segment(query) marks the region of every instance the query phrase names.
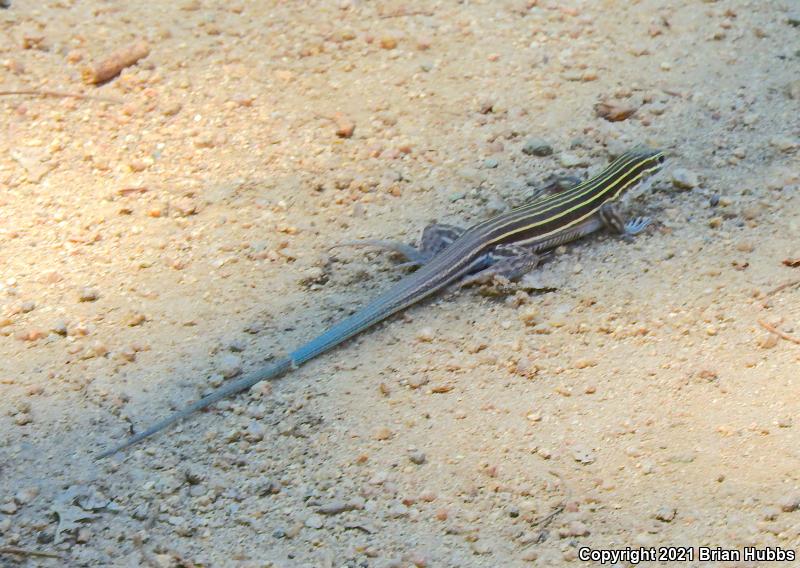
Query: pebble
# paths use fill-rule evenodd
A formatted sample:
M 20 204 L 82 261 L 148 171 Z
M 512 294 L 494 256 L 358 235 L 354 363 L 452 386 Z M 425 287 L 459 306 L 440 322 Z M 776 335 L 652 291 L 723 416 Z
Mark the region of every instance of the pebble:
M 316 514 L 312 514 L 305 520 L 304 525 L 309 528 L 316 529 L 321 529 L 324 525 L 324 518 Z
M 671 522 L 676 517 L 677 511 L 674 507 L 662 506 L 656 512 L 654 516 L 658 520 L 667 523 Z
M 135 361 L 136 357 L 136 350 L 130 347 L 126 347 L 116 353 L 119 360 L 126 362 L 131 362 Z
M 562 556 L 563 560 L 570 562 L 574 562 L 577 558 L 577 551 L 573 548 L 569 548 L 563 551 Z
M 781 511 L 778 507 L 774 506 L 768 506 L 761 510 L 761 518 L 766 521 L 774 521 L 779 516 Z
M 29 503 L 38 496 L 40 490 L 36 487 L 30 487 L 19 490 L 14 497 L 14 501 L 20 505 L 24 505 Z
M 206 148 L 213 148 L 215 145 L 215 140 L 211 132 L 201 132 L 194 141 L 194 146 L 199 149 Z M 156 216 L 161 216 L 159 215 L 153 215 Z
M 471 543 L 470 547 L 473 553 L 477 555 L 486 555 L 491 554 L 492 551 L 488 544 L 479 540 Z
M 532 326 L 538 324 L 538 317 L 539 311 L 537 307 L 533 305 L 528 305 L 519 310 L 519 320 L 527 326 Z
M 684 168 L 675 168 L 672 173 L 671 180 L 674 186 L 679 189 L 688 190 L 695 188 L 699 185 L 699 178 L 696 173 Z
M 193 199 L 186 197 L 182 197 L 175 200 L 170 203 L 170 209 L 174 211 L 180 217 L 186 217 L 197 214 L 199 210 L 199 204 Z
M 784 512 L 792 512 L 800 510 L 800 494 L 792 494 L 782 497 L 779 501 L 779 505 L 780 509 Z
M 563 527 L 558 531 L 561 538 L 574 537 L 579 537 L 588 536 L 590 532 L 587 526 L 582 521 L 573 520 L 565 527 Z
M 407 385 L 412 389 L 417 389 L 429 383 L 429 379 L 427 375 L 418 374 L 413 376 L 407 380 Z
M 514 372 L 519 375 L 525 377 L 532 377 L 538 374 L 540 369 L 530 358 L 526 357 L 522 357 L 514 364 Z
M 502 153 L 504 150 L 504 146 L 502 142 L 498 140 L 494 140 L 496 141 L 487 144 L 486 148 L 488 153 L 495 154 Z
M 654 545 L 655 543 L 654 537 L 652 535 L 643 532 L 636 535 L 633 540 L 633 545 L 639 547 L 643 547 L 648 548 Z
M 242 371 L 242 362 L 240 357 L 231 353 L 227 353 L 220 358 L 219 371 L 223 376 L 225 378 L 230 378 L 239 375 Z
M 382 485 L 387 481 L 389 476 L 388 472 L 382 470 L 375 473 L 367 482 L 371 485 Z
M 550 156 L 553 152 L 553 148 L 544 140 L 540 138 L 531 138 L 526 140 L 522 148 L 522 152 L 527 155 L 531 155 L 539 157 Z
M 759 118 L 757 114 L 755 113 L 748 113 L 742 118 L 742 122 L 747 126 L 752 126 L 756 123 L 758 122 Z
M 637 107 L 625 102 L 619 101 L 608 100 L 597 103 L 594 108 L 596 116 L 611 122 L 616 122 L 625 120 L 633 115 L 637 111 Z
M 667 107 L 666 103 L 659 102 L 655 102 L 648 107 L 648 111 L 652 114 L 656 116 L 660 116 L 666 111 Z
M 252 421 L 248 426 L 244 434 L 245 439 L 250 442 L 253 443 L 261 441 L 264 437 L 266 433 L 266 427 L 259 421 Z
M 33 420 L 32 415 L 25 412 L 21 412 L 15 415 L 14 420 L 15 424 L 20 426 L 30 424 Z
M 598 361 L 594 359 L 579 359 L 575 361 L 575 368 L 580 369 L 584 369 L 589 367 L 593 367 L 598 365 Z
M 354 121 L 340 112 L 336 112 L 333 116 L 333 120 L 336 126 L 336 130 L 335 133 L 337 137 L 344 138 L 352 138 L 356 125 Z
M 495 101 L 491 99 L 484 99 L 479 102 L 478 109 L 479 114 L 488 114 L 492 112 L 495 104 Z
M 124 322 L 127 326 L 132 327 L 138 326 L 145 322 L 147 318 L 145 314 L 140 313 L 136 312 L 133 312 L 126 315 Z
M 133 159 L 128 164 L 128 169 L 132 172 L 136 173 L 144 171 L 147 167 L 148 164 L 143 160 L 137 159 Z
M 182 108 L 182 103 L 175 101 L 169 102 L 165 104 L 161 111 L 164 116 L 175 116 L 180 112 Z
M 757 218 L 761 213 L 761 207 L 757 205 L 752 206 L 744 207 L 741 212 L 741 216 L 746 220 L 751 221 Z
M 36 341 L 44 337 L 48 334 L 43 330 L 34 328 L 29 330 L 22 330 L 16 333 L 15 336 L 18 339 L 24 341 Z
M 567 168 L 580 167 L 588 165 L 588 162 L 586 158 L 583 158 L 571 153 L 566 152 L 562 152 L 559 158 L 559 162 L 561 166 Z
M 418 450 L 414 450 L 409 453 L 409 460 L 413 463 L 417 465 L 423 465 L 426 461 L 426 454 Z
M 588 465 L 594 463 L 596 459 L 595 455 L 590 449 L 586 448 L 577 447 L 573 449 L 573 458 L 578 462 L 584 465 Z
M 502 200 L 502 199 L 497 196 L 491 196 L 485 206 L 488 215 L 493 216 L 498 215 L 509 209 L 509 205 Z
M 5 503 L 0 505 L 0 513 L 9 514 L 15 514 L 18 510 L 17 505 L 12 501 Z
M 391 50 L 396 48 L 398 44 L 398 41 L 396 37 L 388 35 L 380 37 L 379 44 L 382 49 Z
M 800 100 L 800 79 L 795 79 L 788 84 L 786 88 L 786 93 L 789 98 L 796 100 Z
M 387 440 L 391 438 L 393 434 L 389 428 L 385 427 L 382 427 L 377 429 L 373 435 L 373 438 L 378 441 L 383 441 Z
M 770 140 L 770 145 L 782 152 L 792 152 L 797 148 L 800 143 L 796 138 L 781 136 L 775 137 Z
M 428 342 L 432 341 L 435 337 L 434 331 L 430 327 L 426 327 L 419 330 L 416 334 L 416 340 L 423 342 Z
M 99 292 L 95 289 L 87 287 L 81 289 L 79 293 L 79 302 L 93 302 L 100 298 Z
M 85 527 L 81 527 L 78 531 L 76 537 L 76 542 L 82 544 L 89 542 L 91 538 L 91 530 Z
M 324 515 L 329 515 L 330 516 L 353 510 L 355 507 L 351 504 L 347 502 L 339 500 L 324 505 L 317 509 L 317 513 Z
M 421 51 L 425 51 L 431 48 L 433 41 L 431 37 L 427 36 L 419 36 L 416 41 L 416 48 Z

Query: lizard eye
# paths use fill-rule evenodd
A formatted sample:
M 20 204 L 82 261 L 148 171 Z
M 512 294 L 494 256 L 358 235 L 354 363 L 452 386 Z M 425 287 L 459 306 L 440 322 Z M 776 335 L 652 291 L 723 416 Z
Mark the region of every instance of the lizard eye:
M 665 161 L 665 156 L 662 154 L 658 156 L 657 160 L 659 164 L 663 164 Z

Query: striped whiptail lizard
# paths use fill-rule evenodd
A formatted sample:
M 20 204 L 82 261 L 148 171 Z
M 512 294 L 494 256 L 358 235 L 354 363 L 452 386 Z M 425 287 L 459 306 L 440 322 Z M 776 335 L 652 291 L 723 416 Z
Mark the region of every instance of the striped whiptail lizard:
M 382 241 L 366 241 L 362 243 L 396 249 L 421 267 L 352 315 L 342 320 L 276 362 L 242 378 L 224 385 L 210 394 L 131 437 L 121 444 L 99 455 L 98 459 L 111 455 L 222 399 L 249 388 L 259 382 L 277 377 L 330 350 L 348 339 L 455 282 L 472 281 L 495 275 L 514 279 L 536 267 L 541 259 L 541 253 L 607 227 L 623 235 L 637 235 L 649 225 L 650 219 L 640 218 L 624 223 L 615 204 L 622 194 L 662 167 L 664 152 L 639 147 L 623 154 L 597 175 L 564 191 L 535 198 L 521 206 L 465 229 L 444 225 L 430 225 L 424 230 L 419 250 L 404 244 Z

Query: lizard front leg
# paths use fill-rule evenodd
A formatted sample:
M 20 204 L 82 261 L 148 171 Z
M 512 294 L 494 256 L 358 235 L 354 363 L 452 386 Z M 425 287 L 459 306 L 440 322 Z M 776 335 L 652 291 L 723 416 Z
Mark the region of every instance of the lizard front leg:
M 653 222 L 649 217 L 638 217 L 625 222 L 623 217 L 617 205 L 613 203 L 606 203 L 600 209 L 598 214 L 604 225 L 613 231 L 625 237 L 632 237 L 641 233 Z

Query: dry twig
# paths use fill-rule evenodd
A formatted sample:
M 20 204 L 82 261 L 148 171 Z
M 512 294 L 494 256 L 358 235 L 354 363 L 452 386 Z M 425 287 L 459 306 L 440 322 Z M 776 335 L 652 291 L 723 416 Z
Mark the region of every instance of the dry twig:
M 800 285 L 800 279 L 796 280 L 790 281 L 783 284 L 766 293 L 762 302 L 761 305 L 762 308 L 767 308 L 767 299 L 784 290 L 788 288 L 794 287 Z
M 781 285 L 767 293 L 766 296 L 771 296 L 787 288 L 793 287 L 799 285 L 800 285 L 800 279 L 788 282 Z
M 401 8 L 392 12 L 378 15 L 380 19 L 387 19 L 403 17 L 412 16 L 422 15 L 427 16 L 433 16 L 434 12 L 422 10 L 409 10 Z
M 800 338 L 795 337 L 778 329 L 772 325 L 763 320 L 759 319 L 758 322 L 763 328 L 772 333 L 784 339 L 792 342 L 800 345 Z
M 34 557 L 41 557 L 62 559 L 60 555 L 55 553 L 46 552 L 12 547 L 11 547 L 0 547 L 0 554 Z
M 122 104 L 121 100 L 108 97 L 76 93 L 46 90 L 27 89 L 29 90 L 14 90 L 0 91 L 0 96 L 25 95 L 45 97 L 66 98 L 70 98 L 94 100 L 116 104 Z
M 564 511 L 566 504 L 565 502 L 562 502 L 550 513 L 546 516 L 530 524 L 533 527 L 540 526 L 543 528 L 547 527 L 552 521 L 554 518 Z

